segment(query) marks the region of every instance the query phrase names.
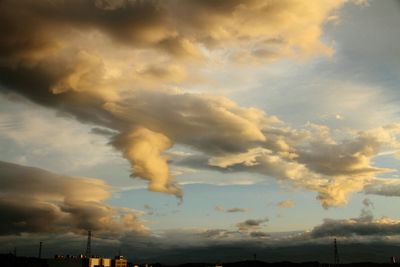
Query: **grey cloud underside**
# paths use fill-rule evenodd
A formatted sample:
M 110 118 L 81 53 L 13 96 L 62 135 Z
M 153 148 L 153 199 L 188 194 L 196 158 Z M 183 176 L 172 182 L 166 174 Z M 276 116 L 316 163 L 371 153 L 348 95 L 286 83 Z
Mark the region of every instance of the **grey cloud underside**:
M 74 177 L 59 175 L 37 168 L 23 166 L 5 162 L 0 162 L 0 206 L 1 214 L 4 214 L 0 223 L 0 235 L 16 235 L 34 233 L 66 233 L 71 232 L 79 234 L 91 229 L 97 232 L 98 236 L 117 236 L 128 231 L 138 234 L 144 234 L 148 231 L 137 218 L 137 214 L 132 210 L 112 207 L 103 202 L 110 197 L 109 186 L 100 180 L 88 178 Z
M 385 222 L 384 220 L 380 221 L 374 221 L 371 219 L 366 220 L 362 218 L 357 218 L 353 219 L 345 220 L 340 220 L 326 219 L 322 225 L 313 228 L 310 234 L 315 238 L 326 237 L 328 236 L 333 237 L 340 237 L 365 236 L 375 236 L 379 237 L 384 236 L 396 236 L 400 235 L 400 223 L 396 221 Z

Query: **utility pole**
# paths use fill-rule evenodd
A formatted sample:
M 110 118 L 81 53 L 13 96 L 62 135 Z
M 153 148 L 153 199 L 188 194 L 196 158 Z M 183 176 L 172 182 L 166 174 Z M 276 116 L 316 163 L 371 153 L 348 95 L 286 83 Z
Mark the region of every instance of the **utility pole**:
M 39 247 L 38 258 L 41 259 L 42 250 L 42 246 L 43 242 L 41 241 L 40 240 Z
M 334 265 L 336 265 L 334 266 L 339 265 L 339 255 L 337 245 L 337 241 L 335 237 L 334 242 Z
M 88 230 L 87 245 L 86 252 L 86 256 L 89 257 L 91 256 L 91 230 Z

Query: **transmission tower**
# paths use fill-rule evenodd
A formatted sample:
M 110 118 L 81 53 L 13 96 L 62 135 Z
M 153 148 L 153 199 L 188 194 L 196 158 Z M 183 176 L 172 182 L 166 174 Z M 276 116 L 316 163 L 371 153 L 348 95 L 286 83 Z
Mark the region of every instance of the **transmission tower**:
M 339 255 L 337 245 L 337 241 L 335 237 L 334 242 L 334 264 L 337 265 L 338 265 L 340 260 L 339 259 Z
M 87 245 L 86 252 L 86 256 L 89 257 L 91 256 L 91 230 L 88 231 Z

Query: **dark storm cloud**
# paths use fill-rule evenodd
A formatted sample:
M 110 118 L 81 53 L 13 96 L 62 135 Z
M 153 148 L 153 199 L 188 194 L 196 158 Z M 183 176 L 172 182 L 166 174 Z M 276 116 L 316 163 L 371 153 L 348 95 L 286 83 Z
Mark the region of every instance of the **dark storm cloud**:
M 5 162 L 0 162 L 0 211 L 4 216 L 0 223 L 0 235 L 31 233 L 61 233 L 70 232 L 81 233 L 91 229 L 104 236 L 110 235 L 114 236 L 127 231 L 132 231 L 138 233 L 145 233 L 148 231 L 137 218 L 137 214 L 132 210 L 121 208 L 115 208 L 103 202 L 110 197 L 109 186 L 100 180 L 88 178 L 74 177 L 59 175 L 36 168 L 23 166 Z

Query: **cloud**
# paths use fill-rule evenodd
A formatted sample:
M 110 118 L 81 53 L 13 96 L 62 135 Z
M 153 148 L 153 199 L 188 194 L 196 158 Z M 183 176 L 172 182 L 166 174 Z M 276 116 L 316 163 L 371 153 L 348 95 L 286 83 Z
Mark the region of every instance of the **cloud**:
M 374 180 L 370 183 L 365 186 L 363 191 L 367 194 L 379 195 L 384 196 L 393 197 L 400 196 L 400 181 L 397 179 L 386 179 L 380 178 L 382 179 L 376 179 Z
M 236 213 L 240 212 L 240 213 L 244 212 L 248 212 L 249 210 L 250 209 L 240 208 L 235 207 L 237 208 L 233 208 L 227 209 L 227 211 L 225 212 L 232 213 Z
M 103 128 L 95 127 L 91 129 L 91 133 L 97 134 L 100 135 L 109 137 L 115 135 L 116 133 L 106 128 Z
M 399 144 L 397 138 L 400 129 L 398 124 L 391 124 L 385 126 L 359 132 L 354 135 L 352 139 L 346 139 L 339 142 L 332 143 L 316 142 L 311 141 L 308 149 L 299 152 L 299 162 L 303 163 L 311 170 L 315 172 L 329 177 L 329 182 L 318 186 L 319 198 L 325 207 L 342 203 L 347 203 L 347 195 L 351 192 L 361 191 L 365 186 L 373 181 L 378 174 L 394 171 L 392 169 L 376 167 L 371 164 L 374 157 L 378 156 L 379 151 L 393 147 L 398 147 Z
M 226 208 L 220 205 L 216 205 L 218 206 L 215 206 L 215 211 L 219 212 L 234 213 L 241 213 L 248 212 L 249 210 L 249 209 L 234 207 L 235 208 L 224 209 Z
M 322 224 L 314 227 L 311 231 L 304 233 L 304 236 L 313 238 L 336 237 L 342 237 L 343 239 L 354 240 L 360 240 L 367 241 L 377 237 L 380 238 L 391 237 L 400 235 L 400 221 L 389 218 L 384 216 L 379 219 L 375 219 L 370 208 L 374 206 L 371 201 L 367 198 L 363 200 L 364 207 L 361 211 L 359 217 L 347 219 L 325 219 Z
M 132 174 L 147 180 L 149 180 L 149 190 L 174 194 L 178 197 L 182 198 L 182 193 L 180 188 L 171 181 L 166 158 L 161 156 L 161 152 L 170 148 L 171 146 L 171 141 L 166 136 L 149 130 L 145 128 L 137 128 L 128 133 L 116 136 L 113 143 L 119 150 L 123 151 L 124 157 L 130 161 L 132 165 Z
M 292 200 L 286 199 L 288 200 L 284 200 L 278 203 L 277 202 L 277 207 L 280 208 L 292 208 L 296 205 L 295 204 Z
M 230 171 L 243 171 L 260 173 L 296 187 L 317 192 L 319 200 L 324 207 L 344 205 L 350 193 L 359 191 L 377 175 L 391 170 L 374 166 L 372 160 L 382 148 L 397 146 L 398 125 L 390 125 L 358 133 L 348 140 L 332 141 L 323 127 L 311 130 L 291 128 L 276 117 L 254 107 L 243 107 L 225 97 L 191 92 L 181 87 L 211 62 L 223 64 L 233 59 L 238 61 L 242 58 L 269 60 L 280 58 L 306 58 L 311 56 L 332 54 L 332 49 L 321 41 L 322 27 L 332 14 L 343 5 L 345 1 L 306 1 L 302 2 L 284 1 L 178 1 L 93 1 L 33 1 L 29 0 L 17 1 L 6 0 L 0 2 L 0 81 L 2 91 L 21 95 L 40 105 L 52 108 L 64 115 L 72 116 L 82 122 L 113 133 L 109 141 L 131 164 L 131 174 L 148 182 L 149 190 L 171 194 L 181 198 L 182 191 L 170 171 L 166 151 L 175 144 L 186 145 L 206 158 L 208 165 L 202 167 Z
M 270 236 L 271 235 L 265 232 L 255 231 L 253 232 L 251 232 L 250 235 L 251 237 L 256 238 L 269 238 Z
M 201 234 L 207 238 L 216 239 L 226 238 L 225 239 L 233 236 L 237 232 L 227 230 L 225 229 L 209 229 Z
M 311 142 L 311 146 L 309 151 L 303 151 L 300 155 L 299 161 L 306 164 L 311 169 L 317 172 L 328 175 L 357 175 L 361 176 L 389 171 L 388 169 L 382 168 L 378 168 L 370 166 L 370 160 L 377 155 L 381 148 L 385 146 L 398 146 L 396 137 L 400 129 L 400 125 L 396 124 L 393 124 L 361 132 L 360 132 L 351 140 L 344 140 L 339 143 L 331 143 Z M 328 161 L 332 164 L 327 164 Z
M 284 182 L 290 183 L 296 187 L 318 192 L 317 198 L 325 208 L 332 206 L 346 205 L 348 195 L 353 192 L 362 191 L 364 187 L 376 180 L 375 175 L 395 171 L 391 169 L 372 166 L 372 159 L 379 155 L 379 151 L 399 147 L 398 139 L 399 129 L 399 124 L 391 124 L 385 126 L 358 132 L 342 140 L 337 141 L 333 139 L 324 127 L 312 127 L 312 130 L 300 135 L 293 128 L 280 131 L 280 139 L 275 140 L 274 145 L 266 144 L 264 148 L 255 148 L 243 153 L 227 153 L 221 156 L 214 157 L 209 160 L 209 164 L 218 167 L 238 171 L 251 171 L 274 177 Z M 283 143 L 287 145 L 276 146 Z M 297 136 L 305 136 L 300 138 Z
M 368 207 L 373 207 L 374 205 L 372 201 L 368 198 L 365 198 L 362 202 L 365 207 L 370 208 Z
M 263 55 L 267 57 L 274 55 L 290 54 L 292 49 L 298 49 L 306 54 L 315 53 L 329 53 L 329 48 L 320 42 L 321 27 L 330 12 L 341 6 L 342 2 L 321 2 L 312 1 L 305 3 L 295 3 L 288 1 L 272 1 L 267 3 L 262 1 L 221 1 L 216 3 L 209 1 L 204 2 L 194 1 L 183 1 L 177 10 L 178 18 L 181 14 L 187 23 L 182 28 L 184 33 L 191 31 L 197 34 L 197 39 L 208 47 L 217 47 L 223 44 L 227 47 L 240 45 L 239 49 L 234 53 L 235 57 L 253 57 Z M 252 48 L 246 53 L 245 43 L 252 39 Z M 197 10 L 188 17 L 187 11 L 191 9 Z M 295 24 L 289 18 L 295 19 Z M 192 33 L 188 33 L 191 38 Z
M 121 161 L 119 154 L 107 145 L 107 138 L 111 135 L 116 135 L 106 129 L 101 134 L 91 135 L 91 126 L 80 123 L 70 117 L 60 116 L 52 111 L 25 101 L 17 102 L 12 102 L 3 95 L 0 95 L 0 141 L 3 146 L 9 146 L 9 149 L 4 149 L 0 159 L 40 167 L 44 167 L 50 170 L 66 173 L 96 166 L 110 161 L 114 164 Z M 46 136 L 50 138 L 42 138 Z
M 110 188 L 107 184 L 100 180 L 89 178 L 64 176 L 51 173 L 41 169 L 23 166 L 5 162 L 0 162 L 0 209 L 3 214 L 7 214 L 0 224 L 0 235 L 17 235 L 33 233 L 84 233 L 88 230 L 93 230 L 97 236 L 112 236 L 116 237 L 124 233 L 131 232 L 140 235 L 148 234 L 149 232 L 142 222 L 138 219 L 139 212 L 131 209 L 112 207 L 104 202 L 110 197 Z
M 237 223 L 236 225 L 239 231 L 244 232 L 253 231 L 261 229 L 263 225 L 264 224 L 269 221 L 268 218 L 264 218 L 266 219 L 249 219 L 245 221 Z
M 332 249 L 333 236 L 314 237 L 301 231 L 292 232 L 272 233 L 259 231 L 243 232 L 226 229 L 193 229 L 181 228 L 161 231 L 157 236 L 140 236 L 132 234 L 126 234 L 118 240 L 113 239 L 92 239 L 95 245 L 94 249 L 96 254 L 105 255 L 118 251 L 119 247 L 124 244 L 123 252 L 128 258 L 147 262 L 152 260 L 165 263 L 178 264 L 184 262 L 211 262 L 216 258 L 226 261 L 239 261 L 246 257 L 252 257 L 257 251 L 257 259 L 270 262 L 275 261 L 290 260 L 294 262 L 316 260 L 323 262 L 329 261 L 326 252 Z M 354 258 L 371 261 L 378 261 L 385 259 L 387 255 L 392 255 L 396 253 L 399 237 L 394 235 L 389 236 L 373 235 L 350 235 L 348 236 L 338 236 L 339 250 L 348 252 L 348 258 L 341 254 L 343 262 L 353 262 Z M 16 243 L 19 254 L 23 251 L 32 255 L 36 255 L 38 242 L 43 240 L 46 249 L 42 252 L 49 257 L 60 252 L 76 254 L 82 253 L 86 240 L 85 236 L 68 233 L 57 237 L 46 235 L 22 235 L 17 238 L 13 236 L 0 236 L 0 241 L 4 244 L 8 244 L 11 250 Z M 374 253 L 364 253 L 372 248 L 374 248 Z
M 52 2 L 23 0 L 17 3 L 12 1 L 2 1 L 2 31 L 8 38 L 3 37 L 1 49 L 4 55 L 21 59 L 41 58 L 52 48 L 64 45 L 59 43 L 65 33 L 71 34 L 69 30 L 73 28 L 84 32 L 94 28 L 127 46 L 142 48 L 147 46 L 162 49 L 175 56 L 185 55 L 194 56 L 201 54 L 201 46 L 214 49 L 222 46 L 232 48 L 240 47 L 240 52 L 246 51 L 244 46 L 250 41 L 250 55 L 290 55 L 296 52 L 307 55 L 330 52 L 329 47 L 320 41 L 322 26 L 332 12 L 341 7 L 344 1 L 309 1 L 300 3 L 289 1 L 271 1 L 267 3 L 263 1 L 221 1 L 217 3 L 210 2 L 172 0 L 168 1 L 87 1 L 75 0 L 66 2 L 57 0 Z M 22 16 L 29 22 L 24 26 L 15 18 Z
M 341 237 L 364 236 L 394 236 L 400 234 L 400 222 L 386 217 L 382 217 L 381 219 L 375 219 L 371 216 L 362 216 L 358 218 L 337 220 L 333 219 L 325 219 L 323 224 L 315 227 L 311 230 L 310 235 L 314 238 L 318 238 L 330 236 L 331 237 Z

